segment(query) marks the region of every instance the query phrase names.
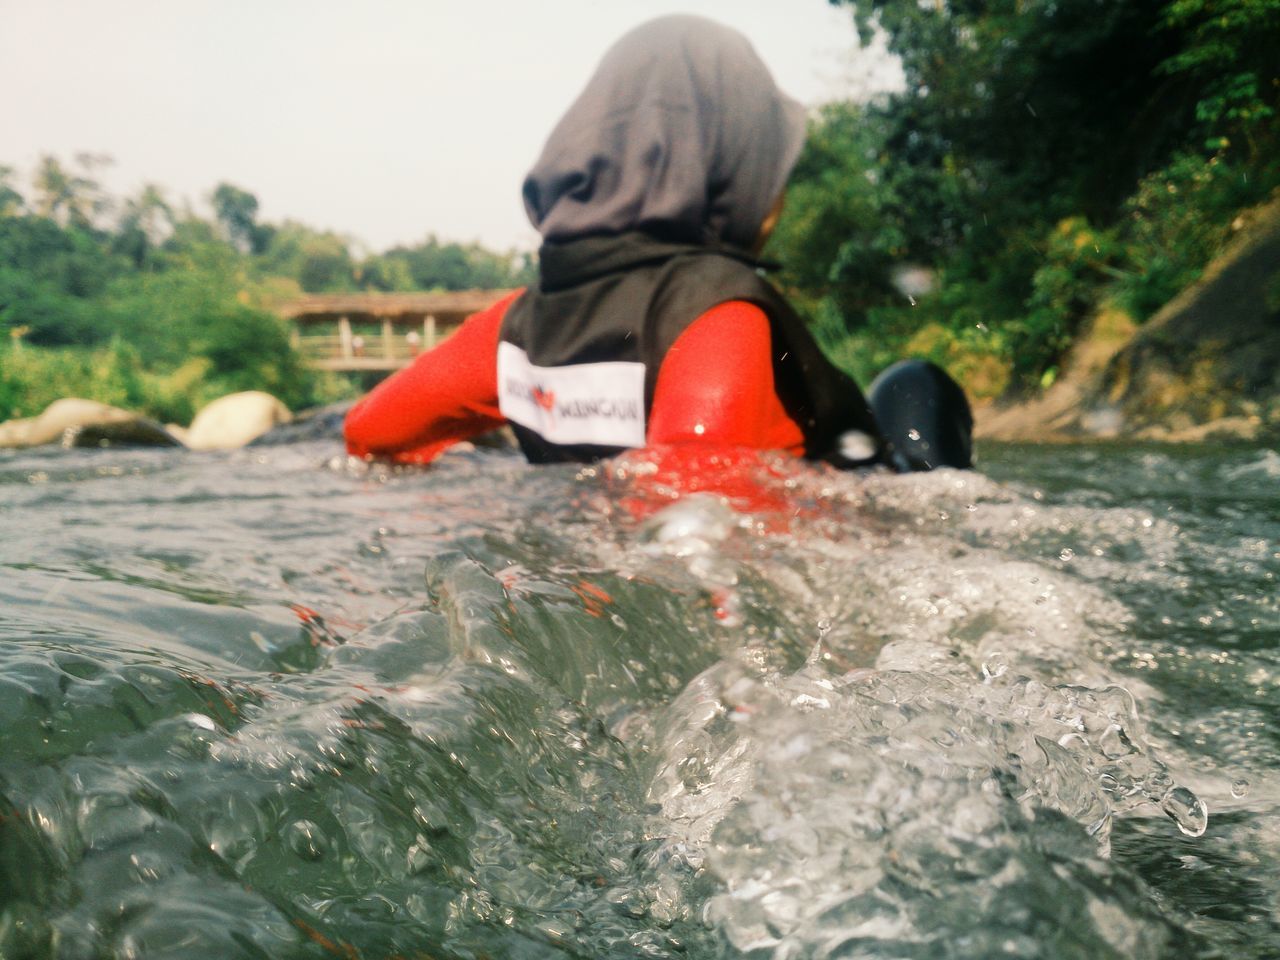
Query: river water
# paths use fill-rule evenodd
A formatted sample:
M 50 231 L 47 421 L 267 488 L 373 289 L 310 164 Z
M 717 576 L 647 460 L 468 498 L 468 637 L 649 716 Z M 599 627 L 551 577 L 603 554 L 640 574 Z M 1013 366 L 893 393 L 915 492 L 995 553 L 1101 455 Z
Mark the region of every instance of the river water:
M 167 450 L 47 450 L 0 453 L 0 956 L 6 958 L 481 958 L 534 957 L 1159 958 L 1280 956 L 1279 757 L 1280 453 L 1267 449 L 984 447 L 979 471 L 907 476 L 841 474 L 782 459 L 706 458 L 699 471 L 732 496 L 677 495 L 667 463 L 644 453 L 588 468 L 527 466 L 511 450 L 461 449 L 424 471 L 350 463 L 330 439 L 212 454 Z

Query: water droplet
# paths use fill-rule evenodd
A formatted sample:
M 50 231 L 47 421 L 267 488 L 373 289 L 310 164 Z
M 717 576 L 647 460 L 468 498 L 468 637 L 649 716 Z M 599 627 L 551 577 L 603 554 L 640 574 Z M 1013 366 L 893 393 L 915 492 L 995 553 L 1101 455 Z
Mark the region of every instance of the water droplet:
M 820 638 L 825 636 L 832 630 L 832 623 L 830 619 L 826 618 L 818 619 L 817 627 Z
M 1248 780 L 1244 778 L 1240 778 L 1233 781 L 1230 788 L 1232 796 L 1238 799 L 1247 796 L 1250 788 L 1250 784 Z
M 1161 806 L 1165 813 L 1173 820 L 1184 835 L 1198 837 L 1204 834 L 1208 821 L 1208 812 L 1206 804 L 1193 793 L 1185 787 L 1173 787 L 1164 796 Z
M 919 431 L 913 428 L 908 431 L 907 435 L 910 440 L 914 441 L 918 441 L 921 439 L 921 435 Z
M 1063 548 L 1058 555 L 1059 559 L 1064 562 L 1070 562 L 1075 556 L 1074 551 L 1070 548 Z
M 697 423 L 694 427 L 694 433 L 700 436 L 704 434 L 706 430 L 705 425 L 701 423 Z

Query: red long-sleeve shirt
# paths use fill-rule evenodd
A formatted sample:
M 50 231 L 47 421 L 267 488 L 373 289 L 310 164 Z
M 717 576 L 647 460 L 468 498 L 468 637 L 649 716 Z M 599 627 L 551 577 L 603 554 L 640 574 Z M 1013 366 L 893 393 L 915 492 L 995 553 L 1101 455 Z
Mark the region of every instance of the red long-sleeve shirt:
M 648 445 L 686 445 L 784 450 L 799 455 L 803 450 L 803 431 L 785 412 L 774 387 L 769 319 L 757 306 L 741 301 L 730 301 L 712 308 L 687 327 L 668 351 L 658 375 L 646 432 Z M 453 335 L 378 386 L 350 410 L 343 427 L 348 450 L 352 455 L 381 457 L 402 463 L 428 463 L 452 444 L 500 426 L 506 422 L 498 407 L 496 361 L 501 321 L 517 293 L 468 318 Z

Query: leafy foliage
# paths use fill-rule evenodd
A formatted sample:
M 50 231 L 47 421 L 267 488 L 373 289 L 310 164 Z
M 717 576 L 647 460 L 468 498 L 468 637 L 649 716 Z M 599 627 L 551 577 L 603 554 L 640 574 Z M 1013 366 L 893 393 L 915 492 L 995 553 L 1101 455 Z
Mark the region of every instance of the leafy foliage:
M 802 291 L 808 299 L 824 299 L 853 326 L 860 322 L 869 306 L 882 300 L 890 293 L 889 266 L 906 253 L 907 239 L 902 229 L 898 195 L 884 174 L 888 160 L 883 150 L 883 131 L 875 114 L 855 104 L 832 104 L 822 109 L 810 124 L 809 135 L 788 191 L 784 217 L 770 242 L 769 252 L 784 264 L 783 284 Z
M 369 286 L 376 289 L 408 289 L 431 290 L 492 289 L 526 285 L 534 276 L 535 268 L 530 258 L 496 254 L 475 244 L 441 243 L 434 234 L 415 247 L 398 246 L 367 262 L 364 275 Z M 397 282 L 409 286 L 383 287 L 380 283 Z
M 431 236 L 422 244 L 360 259 L 347 238 L 296 223 L 266 224 L 258 220 L 259 201 L 252 193 L 229 183 L 220 183 L 211 196 L 212 220 L 174 206 L 154 184 L 121 201 L 104 193 L 93 174 L 107 159 L 82 154 L 71 167 L 50 156 L 40 160 L 30 201 L 18 191 L 11 168 L 0 168 L 0 384 L 0 419 L 33 413 L 60 396 L 77 395 L 136 409 L 165 420 L 188 421 L 198 406 L 224 393 L 248 389 L 266 389 L 295 410 L 351 393 L 354 387 L 305 368 L 291 345 L 287 327 L 266 307 L 305 292 L 513 287 L 529 276 L 530 264 L 476 246 L 444 243 Z
M 1280 185 L 1276 114 L 1280 87 L 1280 0 L 936 0 L 831 0 L 851 8 L 865 41 L 880 30 L 902 60 L 907 88 L 873 104 L 829 106 L 817 116 L 772 252 L 805 261 L 783 276 L 831 342 L 838 327 L 852 340 L 837 351 L 852 368 L 873 368 L 911 348 L 953 354 L 963 349 L 999 359 L 1022 387 L 1046 383 L 1085 318 L 1105 302 L 1117 303 L 1141 320 L 1194 280 L 1225 240 L 1236 214 Z M 892 287 L 892 273 L 907 263 L 928 267 L 939 280 L 935 294 L 908 298 Z

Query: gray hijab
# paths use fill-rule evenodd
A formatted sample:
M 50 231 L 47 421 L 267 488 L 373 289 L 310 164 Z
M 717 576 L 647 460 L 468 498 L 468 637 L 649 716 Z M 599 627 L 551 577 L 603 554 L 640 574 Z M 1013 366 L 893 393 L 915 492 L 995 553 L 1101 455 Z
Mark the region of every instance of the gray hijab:
M 678 15 L 655 19 L 629 32 L 608 51 L 584 91 L 557 124 L 522 188 L 527 215 L 546 241 L 562 242 L 582 237 L 642 230 L 666 238 L 751 248 L 770 209 L 782 190 L 804 142 L 805 112 L 801 105 L 781 92 L 747 39 L 733 29 L 699 17 Z

